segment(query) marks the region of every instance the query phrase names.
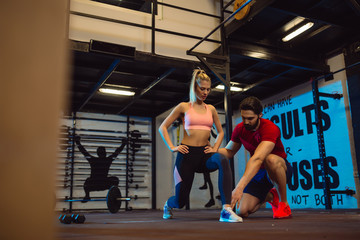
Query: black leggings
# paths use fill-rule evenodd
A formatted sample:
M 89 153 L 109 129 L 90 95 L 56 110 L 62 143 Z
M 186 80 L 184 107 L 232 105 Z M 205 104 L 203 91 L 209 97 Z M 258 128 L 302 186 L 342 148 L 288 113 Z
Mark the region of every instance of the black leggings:
M 170 197 L 167 203 L 170 208 L 183 208 L 188 201 L 190 193 L 195 173 L 202 173 L 205 171 L 212 172 L 219 169 L 218 180 L 219 191 L 221 196 L 222 204 L 231 204 L 232 184 L 232 176 L 229 162 L 223 155 L 216 153 L 205 154 L 204 151 L 205 147 L 197 147 L 189 146 L 189 153 L 185 154 L 178 152 L 174 169 L 175 191 L 175 196 Z

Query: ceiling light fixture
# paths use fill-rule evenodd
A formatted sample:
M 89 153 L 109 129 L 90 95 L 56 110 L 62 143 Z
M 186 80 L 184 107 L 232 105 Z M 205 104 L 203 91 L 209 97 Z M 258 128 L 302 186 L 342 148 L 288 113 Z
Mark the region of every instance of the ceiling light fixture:
M 300 16 L 296 17 L 289 22 L 285 24 L 283 28 L 284 28 L 284 32 L 287 32 L 292 29 L 296 26 L 300 24 L 304 21 L 307 20 L 303 17 L 298 17 Z
M 100 88 L 99 91 L 103 93 L 117 95 L 130 96 L 134 96 L 135 94 L 135 92 L 124 90 L 115 89 L 111 88 Z
M 231 86 L 230 89 L 230 91 L 235 92 L 239 92 L 243 91 L 243 88 L 235 87 L 236 86 Z M 224 85 L 222 84 L 220 84 L 216 86 L 216 89 L 223 90 L 225 89 Z
M 307 30 L 311 28 L 314 24 L 313 22 L 308 22 L 308 23 L 297 29 L 289 34 L 283 38 L 282 39 L 283 42 L 286 42 L 294 38 Z

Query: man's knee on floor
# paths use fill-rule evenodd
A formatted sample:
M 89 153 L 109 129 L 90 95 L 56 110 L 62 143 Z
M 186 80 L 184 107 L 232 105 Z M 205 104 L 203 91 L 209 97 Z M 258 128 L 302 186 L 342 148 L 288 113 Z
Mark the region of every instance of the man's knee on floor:
M 247 209 L 243 208 L 241 209 L 239 209 L 236 211 L 237 215 L 242 216 L 240 217 L 246 218 L 250 215 L 248 214 L 252 214 L 250 213 L 252 212 Z
M 240 213 L 239 216 L 243 218 L 247 218 L 249 215 L 249 213 L 247 212 L 243 213 Z
M 251 212 L 249 208 L 245 203 L 245 205 L 243 204 L 236 204 L 235 209 L 235 213 L 240 216 L 244 218 L 248 217 Z

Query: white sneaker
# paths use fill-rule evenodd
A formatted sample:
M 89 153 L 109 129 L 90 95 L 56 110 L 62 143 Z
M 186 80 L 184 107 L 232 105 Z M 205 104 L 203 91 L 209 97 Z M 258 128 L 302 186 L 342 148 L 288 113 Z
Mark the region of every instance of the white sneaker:
M 234 213 L 231 208 L 232 207 L 226 207 L 222 209 L 219 221 L 222 222 L 243 222 L 243 219 L 239 216 Z
M 171 219 L 173 218 L 172 209 L 173 208 L 168 207 L 167 202 L 164 204 L 163 213 L 163 219 Z

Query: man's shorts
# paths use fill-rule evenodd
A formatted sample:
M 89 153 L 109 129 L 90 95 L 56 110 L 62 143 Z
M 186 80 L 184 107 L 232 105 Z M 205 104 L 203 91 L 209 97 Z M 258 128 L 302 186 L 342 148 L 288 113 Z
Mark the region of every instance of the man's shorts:
M 247 193 L 258 198 L 260 202 L 264 202 L 268 193 L 274 186 L 270 179 L 269 178 L 267 172 L 265 168 L 261 168 L 258 172 L 244 189 L 244 193 Z M 286 163 L 287 167 L 286 176 L 287 178 L 287 182 L 290 182 L 292 175 L 292 168 L 290 164 L 286 159 Z

